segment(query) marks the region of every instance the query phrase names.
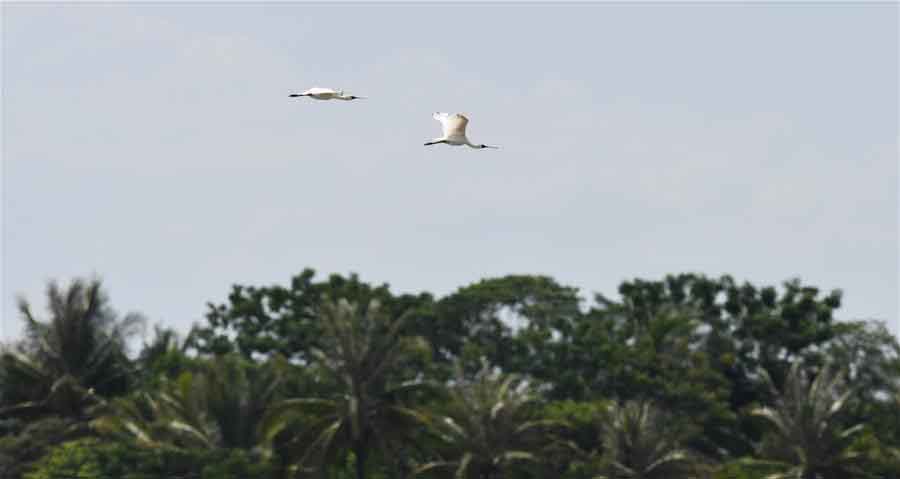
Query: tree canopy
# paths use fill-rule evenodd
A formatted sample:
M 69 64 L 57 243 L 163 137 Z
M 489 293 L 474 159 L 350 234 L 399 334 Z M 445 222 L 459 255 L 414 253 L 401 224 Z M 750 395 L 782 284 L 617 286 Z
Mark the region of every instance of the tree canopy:
M 4 346 L 0 358 L 0 476 L 15 479 L 113 479 L 199 478 L 203 479 L 376 478 L 448 477 L 487 479 L 558 477 L 566 479 L 679 477 L 717 479 L 900 477 L 900 346 L 883 321 L 838 319 L 842 291 L 823 291 L 794 278 L 777 285 L 757 285 L 692 273 L 623 281 L 614 295 L 584 293 L 546 276 L 522 274 L 480 279 L 441 297 L 428 292 L 395 293 L 388 284 L 369 284 L 355 274 L 320 277 L 307 268 L 283 285 L 234 285 L 223 300 L 210 300 L 205 318 L 183 336 L 162 326 L 138 351 L 127 348 L 143 317 L 115 314 L 99 280 L 75 280 L 65 287 L 49 282 L 47 294 L 48 317 L 41 319 L 24 299 L 19 304 L 26 337 Z

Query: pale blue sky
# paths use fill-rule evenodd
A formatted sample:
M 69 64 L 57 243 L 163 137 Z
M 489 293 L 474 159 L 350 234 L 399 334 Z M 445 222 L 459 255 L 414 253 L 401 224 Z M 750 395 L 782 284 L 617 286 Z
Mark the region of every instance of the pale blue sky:
M 772 285 L 797 275 L 809 284 L 846 291 L 841 318 L 881 318 L 898 327 L 898 8 L 896 4 L 681 4 L 502 5 L 112 4 L 3 4 L 3 340 L 21 333 L 14 297 L 23 292 L 43 314 L 45 281 L 95 273 L 102 276 L 117 311 L 141 310 L 150 320 L 183 329 L 202 319 L 206 301 L 224 302 L 231 284 L 283 284 L 308 265 L 323 274 L 358 272 L 365 281 L 388 282 L 398 292 L 431 291 L 441 295 L 484 277 L 516 273 L 545 273 L 584 292 L 613 295 L 621 280 L 690 271 Z M 440 133 L 432 111 L 468 112 L 470 138 L 504 148 L 480 151 L 421 144 Z M 349 103 L 294 101 L 287 94 L 313 86 L 341 87 L 370 100 Z

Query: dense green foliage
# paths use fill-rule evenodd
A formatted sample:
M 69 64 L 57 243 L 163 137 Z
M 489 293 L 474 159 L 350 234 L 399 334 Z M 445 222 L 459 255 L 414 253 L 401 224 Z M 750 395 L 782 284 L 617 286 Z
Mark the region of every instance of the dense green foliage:
M 128 351 L 129 339 L 142 320 L 135 314 L 118 317 L 110 308 L 98 281 L 76 280 L 64 289 L 52 282 L 47 289 L 48 318 L 38 319 L 24 300 L 19 302 L 27 336 L 0 353 L 0 476 L 4 479 L 136 479 L 441 478 L 505 479 L 534 477 L 635 479 L 900 478 L 900 345 L 881 321 L 837 321 L 841 292 L 824 293 L 795 279 L 777 287 L 740 284 L 731 278 L 681 274 L 654 281 L 636 279 L 622 283 L 615 298 L 597 294 L 587 303 L 577 290 L 543 276 L 514 275 L 481 280 L 445 296 L 393 293 L 388 286 L 367 284 L 355 275 L 318 279 L 308 268 L 284 286 L 234 286 L 224 303 L 209 303 L 206 319 L 183 337 L 163 327 L 137 351 Z
M 552 430 L 564 427 L 564 422 L 541 418 L 536 408 L 531 407 L 538 397 L 535 391 L 536 387 L 517 375 L 502 375 L 497 371 L 492 371 L 486 360 L 480 371 L 471 379 L 466 378 L 461 367 L 452 385 L 447 390 L 447 400 L 441 402 L 425 425 L 441 439 L 434 449 L 438 458 L 421 465 L 415 470 L 415 474 L 436 473 L 452 474 L 456 478 L 474 478 L 489 479 L 503 477 L 542 477 L 542 466 L 555 440 Z

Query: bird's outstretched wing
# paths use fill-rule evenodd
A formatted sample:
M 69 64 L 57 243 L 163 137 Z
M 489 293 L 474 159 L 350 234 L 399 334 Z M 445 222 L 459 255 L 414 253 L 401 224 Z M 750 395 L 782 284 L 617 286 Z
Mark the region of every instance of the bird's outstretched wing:
M 437 112 L 433 114 L 433 118 L 441 123 L 443 131 L 444 137 L 463 136 L 465 135 L 465 131 L 468 120 L 466 117 L 460 114 L 455 114 L 451 115 L 443 112 Z
M 336 92 L 335 90 L 330 88 L 316 87 L 312 87 L 305 91 L 304 94 L 335 94 Z

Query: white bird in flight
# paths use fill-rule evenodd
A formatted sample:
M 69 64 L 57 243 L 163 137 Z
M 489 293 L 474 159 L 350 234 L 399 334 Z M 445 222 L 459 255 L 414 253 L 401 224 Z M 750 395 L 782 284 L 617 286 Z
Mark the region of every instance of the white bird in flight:
M 439 138 L 436 138 L 431 141 L 423 144 L 427 146 L 442 143 L 454 146 L 466 145 L 472 148 L 478 149 L 489 148 L 499 148 L 496 146 L 491 146 L 483 144 L 474 144 L 470 142 L 466 136 L 466 127 L 468 123 L 468 118 L 459 113 L 451 115 L 443 112 L 437 112 L 433 114 L 433 118 L 442 124 L 443 136 Z
M 348 101 L 358 99 L 363 99 L 366 97 L 363 97 L 345 94 L 343 90 L 336 90 L 328 88 L 314 87 L 299 94 L 290 94 L 289 97 L 302 97 L 307 96 L 317 100 L 333 100 L 331 99 Z

